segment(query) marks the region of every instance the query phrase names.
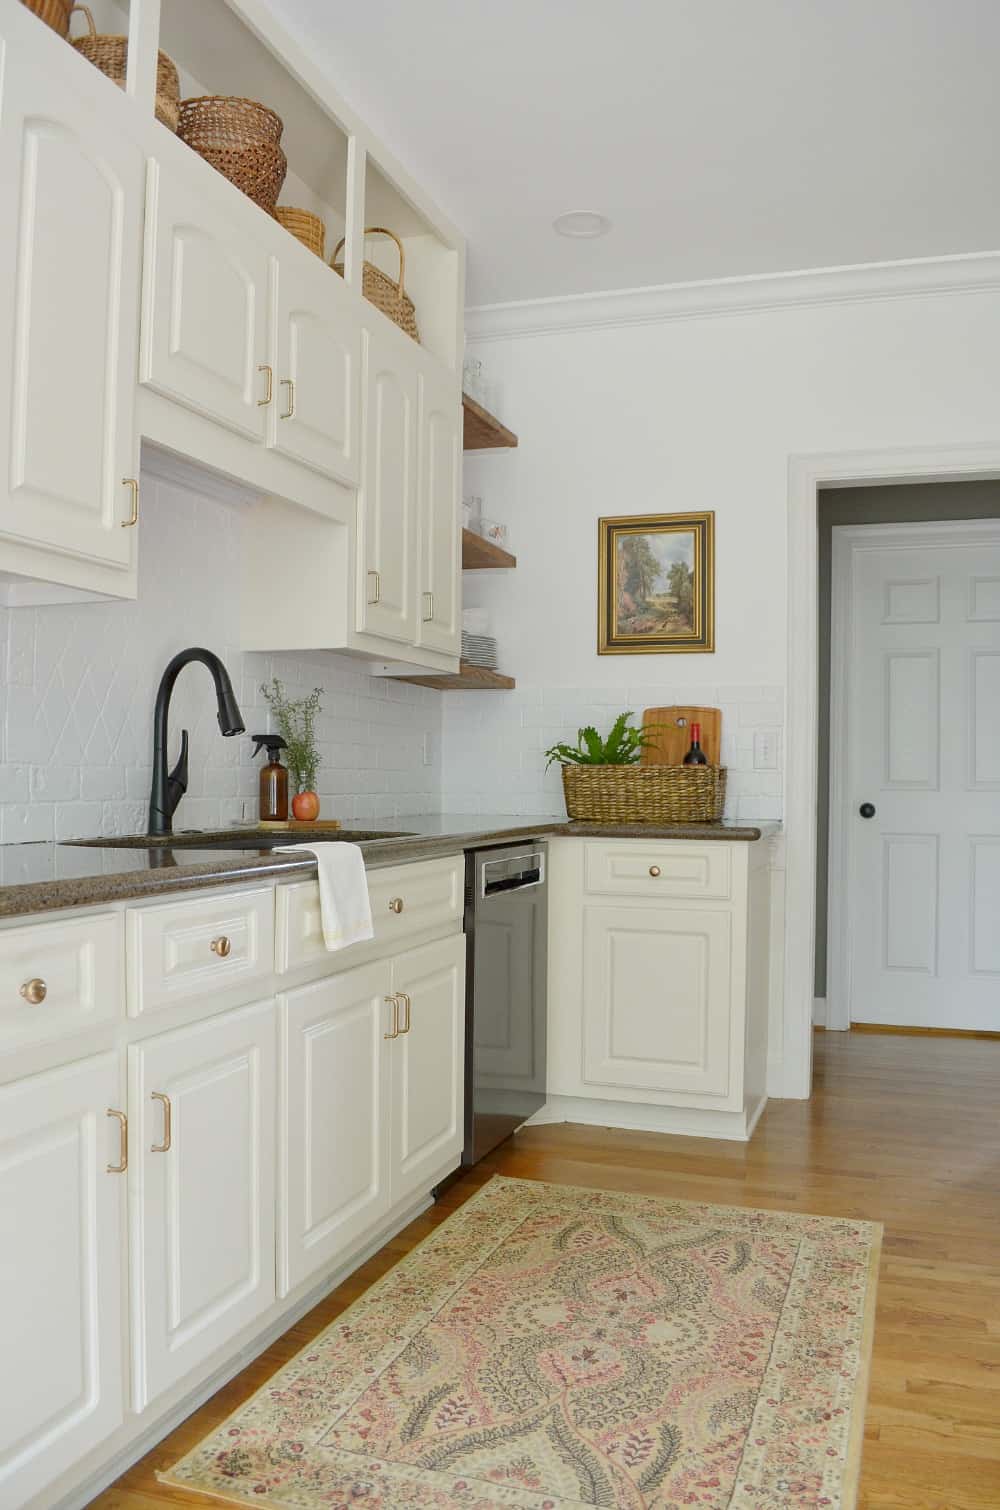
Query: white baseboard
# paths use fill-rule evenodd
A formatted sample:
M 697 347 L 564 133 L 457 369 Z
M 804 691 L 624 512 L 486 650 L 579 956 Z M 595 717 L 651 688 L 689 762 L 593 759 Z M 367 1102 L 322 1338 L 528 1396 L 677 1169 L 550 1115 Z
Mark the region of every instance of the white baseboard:
M 826 1028 L 827 1024 L 827 1001 L 825 997 L 815 997 L 813 1001 L 812 1019 L 814 1027 L 819 1027 Z
M 637 1102 L 623 1102 L 550 1094 L 547 1104 L 531 1117 L 528 1124 L 532 1126 L 572 1122 L 585 1125 L 747 1142 L 767 1102 L 766 1096 L 739 1111 L 727 1112 L 685 1107 L 660 1106 Z

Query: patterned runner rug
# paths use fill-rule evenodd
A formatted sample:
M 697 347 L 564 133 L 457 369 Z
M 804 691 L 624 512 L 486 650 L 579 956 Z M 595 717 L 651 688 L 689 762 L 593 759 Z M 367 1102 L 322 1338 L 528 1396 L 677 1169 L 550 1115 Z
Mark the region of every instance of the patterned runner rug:
M 525 1510 L 677 1510 L 692 1505 L 711 1510 L 849 1510 L 856 1497 L 881 1227 L 859 1221 L 702 1204 L 497 1177 L 449 1218 L 162 1479 L 233 1503 L 298 1510 L 489 1510 L 500 1505 Z

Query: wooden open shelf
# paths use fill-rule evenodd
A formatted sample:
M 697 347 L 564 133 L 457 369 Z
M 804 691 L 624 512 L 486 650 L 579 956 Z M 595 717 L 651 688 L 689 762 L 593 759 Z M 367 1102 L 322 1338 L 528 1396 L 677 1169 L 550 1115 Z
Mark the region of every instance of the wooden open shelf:
M 516 557 L 496 544 L 463 527 L 462 540 L 462 570 L 509 569 L 516 567 Z
M 416 685 L 443 691 L 454 690 L 509 690 L 515 687 L 515 680 L 496 671 L 461 662 L 459 673 L 449 674 L 399 677 L 395 679 Z
M 463 449 L 467 451 L 503 448 L 513 448 L 518 446 L 518 437 L 472 398 L 463 393 L 464 429 Z

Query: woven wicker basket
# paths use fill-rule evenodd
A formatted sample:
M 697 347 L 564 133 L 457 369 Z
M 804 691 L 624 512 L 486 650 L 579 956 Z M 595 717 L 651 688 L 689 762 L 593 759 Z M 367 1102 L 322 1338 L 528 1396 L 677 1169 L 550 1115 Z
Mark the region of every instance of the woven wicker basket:
M 68 37 L 70 16 L 72 8 L 72 0 L 22 0 L 23 4 L 63 38 Z
M 273 215 L 287 169 L 287 159 L 279 144 L 283 129 L 282 120 L 274 111 L 254 100 L 223 96 L 203 96 L 181 100 L 178 135 L 211 165 L 269 214 Z
M 570 818 L 594 822 L 671 824 L 719 821 L 722 816 L 725 797 L 726 769 L 713 766 L 656 766 L 622 765 L 590 766 L 563 764 L 562 773 L 566 809 Z
M 389 237 L 395 244 L 399 254 L 400 268 L 398 284 L 373 263 L 365 260 L 363 266 L 362 292 L 364 297 L 373 304 L 415 341 L 420 343 L 413 302 L 405 292 L 405 255 L 402 243 L 395 233 L 383 227 L 366 227 L 364 236 L 380 235 Z M 336 261 L 345 244 L 343 238 L 337 245 L 330 264 L 337 273 L 343 276 L 343 264 Z
M 72 46 L 122 89 L 126 87 L 128 38 L 124 35 L 98 34 L 91 10 L 85 5 L 74 5 L 69 14 L 82 13 L 87 21 L 90 34 L 72 41 Z M 156 106 L 156 116 L 172 133 L 177 131 L 179 111 L 179 80 L 177 68 L 171 59 L 161 50 L 158 54 Z
M 308 249 L 321 259 L 324 259 L 325 243 L 325 225 L 320 217 L 303 209 L 278 205 L 275 211 L 275 218 Z

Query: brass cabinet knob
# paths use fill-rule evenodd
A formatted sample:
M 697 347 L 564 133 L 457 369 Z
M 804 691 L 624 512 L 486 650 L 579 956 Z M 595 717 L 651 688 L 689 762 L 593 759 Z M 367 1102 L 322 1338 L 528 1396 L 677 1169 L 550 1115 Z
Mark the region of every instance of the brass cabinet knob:
M 389 900 L 389 910 L 395 914 L 401 914 L 404 909 L 404 900 L 400 897 L 396 897 Z
M 39 1004 L 45 1000 L 47 993 L 47 984 L 43 979 L 36 977 L 28 980 L 20 986 L 19 993 L 26 1001 L 33 1005 Z
M 231 941 L 227 936 L 221 936 L 212 940 L 210 946 L 212 951 L 222 958 L 226 958 L 230 955 L 232 946 Z
M 655 865 L 649 866 L 649 875 L 653 878 L 659 878 L 661 874 L 661 870 L 659 866 Z

